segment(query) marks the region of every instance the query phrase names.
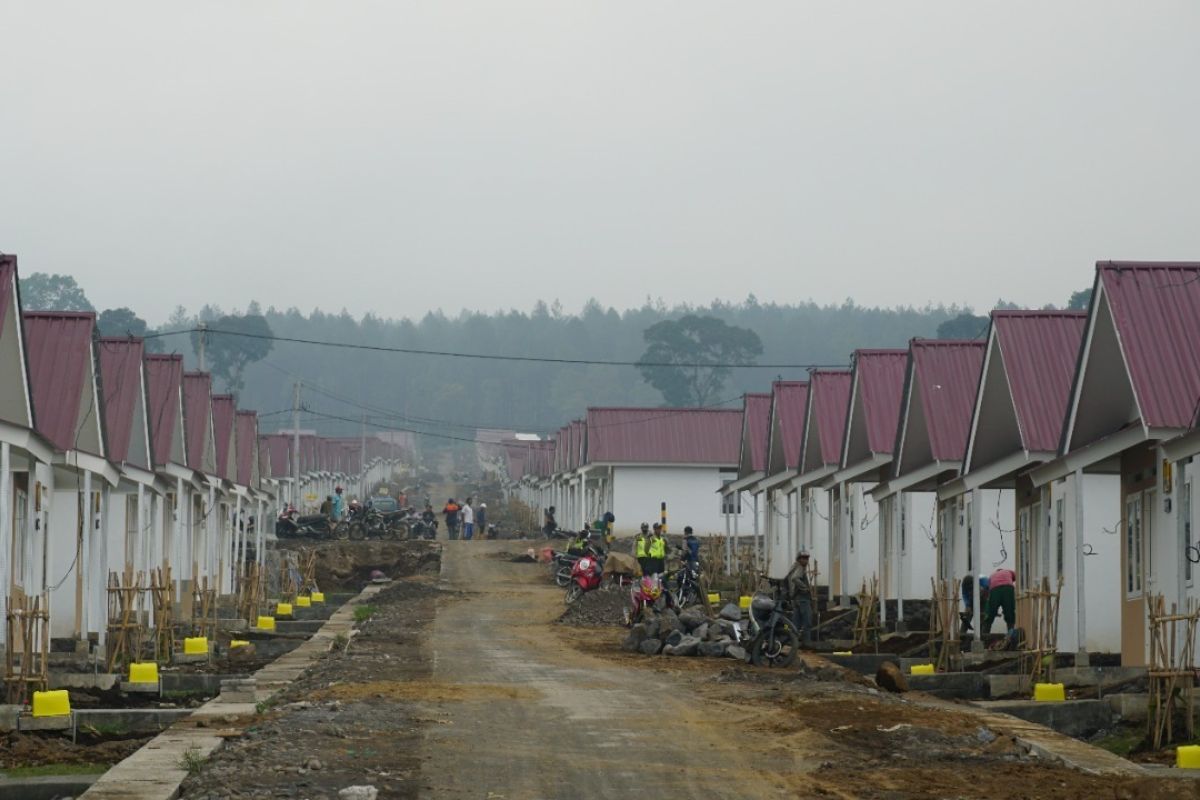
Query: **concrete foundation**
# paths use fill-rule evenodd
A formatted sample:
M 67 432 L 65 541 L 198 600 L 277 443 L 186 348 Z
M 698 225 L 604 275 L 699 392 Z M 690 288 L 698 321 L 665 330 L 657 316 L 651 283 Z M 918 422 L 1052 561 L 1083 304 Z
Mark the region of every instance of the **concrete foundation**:
M 1001 701 L 977 701 L 975 705 L 1048 727 L 1062 734 L 1076 738 L 1086 738 L 1113 725 L 1114 719 L 1112 708 L 1106 700 L 1080 700 L 1061 702 L 1037 702 L 1021 700 L 1005 700 Z
M 943 699 L 957 699 L 974 700 L 988 697 L 988 685 L 984 675 L 970 672 L 956 672 L 930 675 L 905 675 L 910 689 L 927 693 Z
M 93 775 L 42 776 L 19 778 L 0 777 L 0 797 L 9 798 L 19 798 L 23 800 L 57 800 L 61 798 L 77 797 L 88 789 L 99 778 L 100 772 Z

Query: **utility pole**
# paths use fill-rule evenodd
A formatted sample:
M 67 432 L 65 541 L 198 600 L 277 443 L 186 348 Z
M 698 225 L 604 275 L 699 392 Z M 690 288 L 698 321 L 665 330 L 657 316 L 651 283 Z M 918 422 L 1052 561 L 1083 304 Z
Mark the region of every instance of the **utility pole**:
M 366 453 L 366 414 L 364 413 L 362 419 L 361 445 L 360 456 L 360 490 L 359 494 L 361 501 L 365 503 L 368 496 L 367 492 Z
M 202 321 L 198 323 L 199 334 L 198 339 L 198 357 L 199 371 L 203 372 L 206 371 L 206 337 L 207 323 Z
M 294 385 L 294 393 L 292 414 L 293 426 L 292 469 L 294 501 L 296 509 L 301 510 L 300 483 L 300 401 L 301 384 L 298 380 Z

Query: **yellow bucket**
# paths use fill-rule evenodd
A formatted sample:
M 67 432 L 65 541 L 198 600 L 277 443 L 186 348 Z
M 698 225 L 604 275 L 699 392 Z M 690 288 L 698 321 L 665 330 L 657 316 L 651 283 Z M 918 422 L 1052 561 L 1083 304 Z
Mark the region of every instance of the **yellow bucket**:
M 54 690 L 43 692 L 33 692 L 32 713 L 34 717 L 48 717 L 69 715 L 71 711 L 68 690 Z
M 208 641 L 205 637 L 190 637 L 184 639 L 184 655 L 202 655 L 207 654 L 209 650 Z
M 295 604 L 296 606 L 302 608 L 306 608 L 311 606 L 311 602 L 310 597 L 306 596 L 297 596 Z
M 1034 686 L 1034 700 L 1038 702 L 1061 702 L 1065 701 L 1065 692 L 1064 685 L 1060 683 L 1053 684 L 1039 683 Z
M 739 606 L 742 610 L 746 610 L 750 608 L 752 601 L 752 597 L 748 596 L 741 596 L 739 599 Z
M 293 612 L 292 604 L 288 603 L 280 602 L 277 604 L 275 617 L 280 617 L 291 616 Z
M 1200 769 L 1200 746 L 1196 745 L 1185 745 L 1177 747 L 1176 753 L 1176 764 L 1177 768 L 1193 769 Z
M 834 651 L 831 655 L 838 656 L 849 656 L 853 655 L 852 651 Z
M 318 603 L 324 603 L 325 601 L 323 592 L 312 592 L 310 596 L 311 602 L 315 604 Z
M 158 683 L 158 676 L 157 663 L 153 662 L 146 662 L 144 663 L 131 663 L 129 666 L 129 683 Z
M 931 675 L 935 674 L 935 668 L 933 664 L 916 664 L 911 666 L 910 671 L 910 675 Z
M 707 596 L 707 600 L 709 604 L 715 605 L 719 604 L 721 599 L 719 593 L 709 593 Z
M 256 627 L 262 630 L 275 630 L 275 618 L 268 616 L 258 616 Z
M 231 640 L 229 644 L 229 648 L 232 649 L 249 646 L 249 641 L 245 640 Z

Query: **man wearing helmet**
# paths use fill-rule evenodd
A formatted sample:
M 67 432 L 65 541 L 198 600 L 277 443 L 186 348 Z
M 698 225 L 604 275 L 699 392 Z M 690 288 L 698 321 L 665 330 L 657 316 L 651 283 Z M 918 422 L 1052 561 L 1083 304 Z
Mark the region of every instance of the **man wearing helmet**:
M 809 552 L 802 550 L 797 554 L 795 562 L 785 578 L 793 609 L 793 623 L 802 636 L 803 647 L 810 647 L 812 642 L 811 637 L 813 622 L 812 594 L 809 576 Z

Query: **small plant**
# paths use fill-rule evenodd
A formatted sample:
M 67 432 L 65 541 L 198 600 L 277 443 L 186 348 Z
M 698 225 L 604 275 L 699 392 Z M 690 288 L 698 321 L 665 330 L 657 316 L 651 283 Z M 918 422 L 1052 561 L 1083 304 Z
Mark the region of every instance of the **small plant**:
M 349 639 L 345 633 L 338 633 L 333 642 L 333 650 L 337 652 L 344 652 L 349 644 Z
M 361 624 L 370 619 L 375 613 L 377 609 L 371 605 L 357 605 L 354 610 L 354 619 L 356 623 Z
M 185 771 L 190 776 L 196 776 L 201 772 L 206 760 L 197 747 L 190 747 L 180 756 L 179 763 L 179 767 Z

